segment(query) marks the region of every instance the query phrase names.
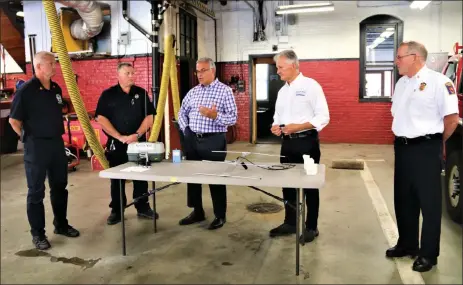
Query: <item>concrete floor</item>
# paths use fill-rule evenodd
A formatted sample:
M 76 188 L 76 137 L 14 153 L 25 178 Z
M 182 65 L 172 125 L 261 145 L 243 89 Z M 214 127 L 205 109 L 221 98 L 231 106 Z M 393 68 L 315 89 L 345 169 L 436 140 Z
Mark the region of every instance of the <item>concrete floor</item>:
M 186 184 L 173 187 L 157 194 L 157 207 L 161 217 L 158 223 L 158 233 L 154 235 L 152 221 L 137 220 L 135 208 L 128 209 L 126 215 L 127 257 L 121 255 L 121 225 L 106 226 L 106 219 L 109 213 L 109 181 L 99 178 L 97 172 L 92 172 L 88 161 L 83 162 L 77 171 L 69 175 L 69 201 L 68 218 L 73 226 L 81 231 L 81 237 L 74 239 L 53 235 L 52 214 L 48 191 L 45 199 L 47 232 L 52 248 L 45 253 L 33 250 L 26 214 L 26 184 L 23 165 L 10 162 L 20 160 L 20 156 L 2 157 L 1 191 L 1 283 L 14 283 L 211 283 L 338 283 L 399 284 L 411 279 L 399 273 L 400 262 L 406 263 L 405 271 L 410 270 L 412 259 L 403 259 L 396 262 L 384 258 L 384 252 L 389 246 L 361 171 L 327 169 L 325 186 L 321 191 L 321 202 L 319 224 L 320 236 L 312 243 L 301 247 L 301 276 L 295 277 L 295 237 L 269 239 L 268 230 L 280 224 L 284 215 L 283 211 L 273 214 L 250 213 L 246 208 L 249 203 L 278 201 L 245 187 L 229 187 L 227 224 L 221 229 L 212 232 L 205 229 L 213 217 L 209 190 L 203 191 L 203 199 L 209 222 L 200 225 L 180 227 L 177 222 L 191 211 L 186 206 Z M 333 159 L 353 158 L 366 160 L 370 172 L 394 221 L 393 194 L 393 150 L 391 146 L 332 144 L 322 146 L 322 163 L 330 166 Z M 461 226 L 454 224 L 444 213 L 442 222 L 441 253 L 438 266 L 424 274 L 415 273 L 427 284 L 462 284 L 462 237 Z M 279 152 L 279 146 L 268 144 L 253 146 L 243 143 L 229 144 L 229 150 L 242 150 L 267 153 Z M 281 189 L 266 189 L 281 197 Z M 130 202 L 132 185 L 128 184 L 127 194 Z

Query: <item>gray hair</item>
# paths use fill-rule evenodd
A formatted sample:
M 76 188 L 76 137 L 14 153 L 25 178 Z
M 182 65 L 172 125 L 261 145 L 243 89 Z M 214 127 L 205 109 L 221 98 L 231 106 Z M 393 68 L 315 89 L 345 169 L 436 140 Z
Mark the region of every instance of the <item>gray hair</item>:
M 133 65 L 131 63 L 125 62 L 122 62 L 118 63 L 117 70 L 119 73 L 120 69 L 122 69 L 124 67 L 132 67 L 133 69 Z
M 37 65 L 42 63 L 44 60 L 48 58 L 48 59 L 52 58 L 53 60 L 55 59 L 55 55 L 51 52 L 45 51 L 40 51 L 34 55 L 34 66 L 37 67 Z
M 297 69 L 299 68 L 299 60 L 296 54 L 293 50 L 284 50 L 274 56 L 274 60 L 275 62 L 281 57 L 282 57 L 286 58 L 287 62 L 295 64 Z
M 208 62 L 210 67 L 210 68 L 215 69 L 216 69 L 215 63 L 211 58 L 207 57 L 203 57 L 199 59 L 198 59 L 196 63 L 204 62 Z
M 399 45 L 402 46 L 407 46 L 408 48 L 408 52 L 411 53 L 415 53 L 421 57 L 422 57 L 425 62 L 427 60 L 428 52 L 424 45 L 418 42 L 414 41 L 407 41 L 409 42 L 404 42 Z

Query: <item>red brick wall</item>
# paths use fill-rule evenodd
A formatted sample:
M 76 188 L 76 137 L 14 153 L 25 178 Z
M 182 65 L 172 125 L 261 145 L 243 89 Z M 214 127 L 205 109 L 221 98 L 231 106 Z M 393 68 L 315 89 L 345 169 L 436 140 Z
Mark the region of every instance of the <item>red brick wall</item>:
M 87 111 L 95 110 L 100 96 L 104 89 L 117 84 L 117 70 L 118 59 L 104 59 L 100 60 L 78 60 L 72 61 L 72 68 L 77 77 L 77 83 L 81 97 Z M 151 57 L 123 57 L 120 61 L 132 63 L 136 70 L 136 77 L 135 81 L 137 85 L 147 90 L 150 97 L 152 99 L 151 89 L 152 85 L 151 78 Z M 22 79 L 26 80 L 30 79 L 32 75 L 32 71 L 30 63 L 26 67 L 26 74 L 7 74 L 7 88 L 14 88 L 17 79 Z M 69 96 L 59 63 L 56 70 L 56 75 L 52 80 L 58 83 L 63 90 L 63 97 L 69 98 Z M 171 142 L 171 149 L 180 148 L 179 136 L 175 127 L 171 124 L 170 128 Z M 173 108 L 170 104 L 171 117 L 173 117 Z M 160 139 L 162 140 L 162 133 L 164 124 L 162 124 L 161 131 L 161 135 Z M 161 54 L 161 63 L 163 58 Z M 161 82 L 159 82 L 159 87 L 161 86 Z M 181 80 L 178 75 L 179 82 Z
M 236 125 L 237 135 L 237 141 L 250 141 L 251 134 L 250 131 L 250 99 L 249 90 L 250 86 L 248 78 L 249 73 L 248 70 L 248 63 L 217 63 L 220 67 L 220 74 L 217 75 L 223 83 L 228 83 L 232 76 L 240 75 L 240 80 L 245 80 L 245 92 L 240 92 L 236 91 L 234 92 L 238 113 L 238 117 Z
M 383 102 L 379 103 L 365 102 L 359 102 L 359 61 L 355 60 L 343 60 L 338 61 L 306 61 L 300 63 L 300 69 L 303 74 L 314 79 L 319 82 L 324 90 L 330 112 L 330 123 L 320 134 L 321 142 L 338 143 L 388 144 L 393 142 L 393 135 L 391 130 L 392 120 L 390 109 L 391 103 Z
M 117 65 L 119 61 L 116 59 L 107 59 L 105 60 L 80 60 L 72 62 L 72 67 L 74 72 L 77 76 L 77 83 L 83 101 L 87 111 L 95 110 L 99 98 L 103 90 L 113 85 L 117 84 Z M 136 69 L 136 84 L 146 89 L 151 97 L 151 58 L 143 57 L 131 57 L 121 59 L 121 61 L 132 63 Z M 7 87 L 14 87 L 17 78 L 28 79 L 32 76 L 31 64 L 27 64 L 27 75 L 21 74 L 11 74 L 7 75 Z M 52 80 L 58 83 L 63 90 L 63 97 L 69 98 L 68 92 L 61 71 L 59 63 L 56 70 L 56 75 Z
M 353 143 L 376 144 L 388 144 L 393 142 L 393 135 L 391 131 L 392 118 L 390 112 L 391 103 L 359 102 L 359 60 L 342 60 L 336 61 L 330 60 L 322 61 L 300 61 L 300 70 L 305 76 L 312 77 L 320 83 L 324 90 L 330 112 L 331 119 L 329 124 L 320 134 L 321 141 L 325 143 Z M 245 81 L 246 92 L 235 92 L 235 97 L 238 109 L 238 120 L 237 124 L 238 136 L 237 140 L 250 141 L 250 102 L 248 68 L 248 63 L 219 63 L 221 79 L 229 81 L 232 75 L 241 75 Z
M 323 143 L 350 143 L 387 144 L 392 142 L 393 138 L 391 130 L 392 118 L 390 114 L 390 103 L 383 103 L 359 102 L 359 60 L 342 60 L 338 61 L 301 61 L 300 69 L 304 75 L 314 78 L 322 85 L 327 99 L 331 118 L 330 124 L 323 130 L 320 136 Z M 85 60 L 73 61 L 72 66 L 78 77 L 77 80 L 83 101 L 87 110 L 94 110 L 101 92 L 105 89 L 117 83 L 116 74 L 117 59 L 108 59 L 104 60 Z M 229 81 L 232 75 L 239 75 L 245 82 L 245 92 L 234 92 L 238 110 L 238 120 L 236 125 L 238 141 L 249 141 L 251 136 L 250 129 L 250 103 L 248 67 L 248 63 L 219 63 L 221 73 L 217 75 L 225 82 Z M 137 71 L 137 84 L 151 92 L 151 57 L 145 57 L 129 58 L 121 59 L 133 63 Z M 30 64 L 27 68 L 27 75 L 13 74 L 7 75 L 7 87 L 14 87 L 16 77 L 27 79 L 31 76 Z M 65 84 L 58 64 L 57 73 L 54 80 L 62 86 L 65 98 L 68 96 Z

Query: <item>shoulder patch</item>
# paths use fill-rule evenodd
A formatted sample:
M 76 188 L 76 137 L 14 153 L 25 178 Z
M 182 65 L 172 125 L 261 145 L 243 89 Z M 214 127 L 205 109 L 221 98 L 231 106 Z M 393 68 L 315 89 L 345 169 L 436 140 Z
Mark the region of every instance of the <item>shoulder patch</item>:
M 446 84 L 445 82 L 445 85 L 449 94 L 450 95 L 451 95 L 455 94 L 455 90 L 452 83 L 451 82 L 447 82 Z

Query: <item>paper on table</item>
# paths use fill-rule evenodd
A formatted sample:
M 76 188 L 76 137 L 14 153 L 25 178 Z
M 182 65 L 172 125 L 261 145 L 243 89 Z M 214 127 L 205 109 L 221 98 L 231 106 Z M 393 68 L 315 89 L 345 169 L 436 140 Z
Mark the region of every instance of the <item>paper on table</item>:
M 133 166 L 120 170 L 123 172 L 143 172 L 149 170 L 149 168 L 144 166 Z

